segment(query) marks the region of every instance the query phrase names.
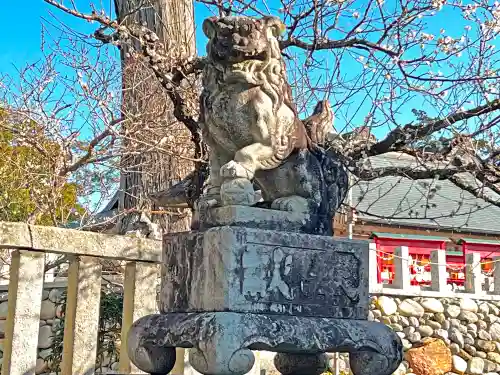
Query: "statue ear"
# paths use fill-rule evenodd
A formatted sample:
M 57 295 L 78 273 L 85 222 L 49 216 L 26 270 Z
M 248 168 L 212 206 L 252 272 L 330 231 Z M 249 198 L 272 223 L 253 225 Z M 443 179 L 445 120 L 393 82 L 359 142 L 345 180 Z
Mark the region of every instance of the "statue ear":
M 214 37 L 216 33 L 215 25 L 215 21 L 218 19 L 215 17 L 212 17 L 205 19 L 202 25 L 202 29 L 205 35 L 210 39 Z
M 272 16 L 268 16 L 263 18 L 263 20 L 266 25 L 266 26 L 270 28 L 274 37 L 278 37 L 282 35 L 286 30 L 286 27 L 284 23 L 277 17 Z

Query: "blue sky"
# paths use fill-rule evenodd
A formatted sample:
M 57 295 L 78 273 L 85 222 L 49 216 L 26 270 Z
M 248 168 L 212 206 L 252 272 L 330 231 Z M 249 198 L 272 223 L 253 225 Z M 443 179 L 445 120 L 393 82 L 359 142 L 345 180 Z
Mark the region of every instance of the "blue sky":
M 30 6 L 26 10 L 26 2 L 15 0 L 3 0 L 2 5 L 3 14 L 15 15 L 23 13 L 21 25 L 18 17 L 4 17 L 1 27 L 3 35 L 16 34 L 11 38 L 7 37 L 0 40 L 0 72 L 7 73 L 15 75 L 15 68 L 34 62 L 43 57 L 40 48 L 41 43 L 40 32 L 43 19 L 51 22 L 54 18 L 83 33 L 90 34 L 97 29 L 95 25 L 65 14 L 40 0 L 30 0 Z M 440 28 L 446 28 L 447 35 L 458 36 L 463 34 L 464 24 L 450 9 L 438 13 L 425 31 L 439 35 Z M 197 25 L 201 24 L 202 20 L 211 14 L 203 4 L 196 3 L 195 13 Z M 206 39 L 201 31 L 201 27 L 197 27 L 197 49 L 200 54 L 204 54 L 204 44 Z M 80 11 L 89 12 L 89 0 L 75 0 Z M 106 9 L 112 9 L 113 0 L 93 1 Z M 280 1 L 269 0 L 267 2 L 271 11 L 275 14 Z M 407 113 L 401 113 L 400 119 L 403 124 L 411 119 Z M 358 66 L 352 68 L 354 72 L 361 66 L 353 60 L 351 61 Z M 425 105 L 415 101 L 415 105 Z M 261 3 L 262 9 L 266 8 Z
M 47 4 L 42 0 L 30 0 L 28 9 L 25 5 L 28 3 L 17 0 L 2 0 L 2 11 L 3 15 L 18 15 L 22 13 L 22 17 L 2 17 L 2 22 L 0 26 L 3 36 L 8 35 L 0 40 L 0 72 L 15 73 L 15 67 L 20 67 L 28 63 L 34 62 L 42 57 L 41 48 L 41 25 L 44 20 L 51 21 L 55 17 L 69 26 L 81 32 L 90 34 L 94 32 L 96 28 L 96 24 L 91 24 L 72 16 L 66 15 L 62 12 Z M 202 19 L 210 15 L 206 7 L 197 5 L 197 19 Z M 90 0 L 76 0 L 79 10 L 88 12 Z M 197 30 L 198 48 L 203 53 L 203 44 L 205 39 L 200 29 Z M 112 2 L 108 0 L 105 7 L 107 9 L 112 9 L 109 4 Z M 23 23 L 18 22 L 21 18 Z M 10 35 L 14 37 L 7 37 Z

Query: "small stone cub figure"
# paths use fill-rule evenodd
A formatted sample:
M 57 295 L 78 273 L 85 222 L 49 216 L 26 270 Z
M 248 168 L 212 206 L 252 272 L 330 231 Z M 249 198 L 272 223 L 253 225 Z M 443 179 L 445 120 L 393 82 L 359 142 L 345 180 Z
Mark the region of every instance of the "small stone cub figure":
M 312 116 L 301 122 L 292 99 L 278 39 L 285 29 L 284 24 L 276 17 L 256 18 L 238 16 L 206 19 L 202 29 L 209 40 L 207 46 L 207 64 L 204 70 L 200 120 L 204 138 L 210 150 L 209 163 L 210 176 L 197 205 L 214 206 L 235 204 L 262 207 L 310 214 L 313 219 L 309 232 L 324 235 L 332 234 L 332 218 L 345 197 L 348 186 L 346 170 L 335 155 L 321 146 L 333 126 L 333 115 L 328 103 L 324 101 L 318 103 Z M 254 191 L 254 185 L 260 190 Z

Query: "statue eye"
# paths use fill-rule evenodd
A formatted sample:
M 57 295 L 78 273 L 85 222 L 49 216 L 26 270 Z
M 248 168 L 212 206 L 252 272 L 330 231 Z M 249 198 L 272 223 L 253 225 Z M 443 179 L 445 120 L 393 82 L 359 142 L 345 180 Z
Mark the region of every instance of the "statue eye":
M 235 33 L 235 34 L 232 35 L 232 39 L 235 44 L 239 44 L 240 40 L 241 40 L 241 36 L 240 35 Z

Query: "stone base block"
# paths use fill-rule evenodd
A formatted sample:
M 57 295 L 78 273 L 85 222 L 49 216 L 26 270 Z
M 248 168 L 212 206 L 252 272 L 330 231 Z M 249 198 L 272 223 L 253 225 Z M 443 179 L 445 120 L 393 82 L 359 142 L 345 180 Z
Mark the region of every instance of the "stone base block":
M 332 237 L 280 231 L 224 226 L 209 229 L 205 231 L 168 234 L 164 237 L 164 265 L 162 273 L 162 287 L 160 297 L 160 311 L 164 313 L 173 312 L 228 311 L 304 316 L 328 317 L 352 319 L 367 319 L 369 301 L 368 294 L 368 241 L 340 240 Z
M 312 225 L 318 220 L 312 215 L 307 213 L 280 211 L 280 210 L 234 205 L 212 208 L 203 213 L 198 222 L 197 230 L 202 231 L 213 227 L 228 226 L 242 227 L 258 229 L 269 228 L 280 231 L 294 232 L 313 233 Z
M 297 374 L 305 369 L 304 357 L 310 356 L 319 359 L 322 352 L 349 352 L 353 375 L 390 375 L 397 369 L 402 360 L 402 344 L 400 338 L 388 327 L 381 323 L 356 320 L 243 313 L 219 312 L 208 313 L 175 313 L 150 315 L 142 318 L 135 322 L 129 332 L 127 343 L 128 354 L 133 363 L 141 370 L 158 375 L 165 375 L 169 373 L 175 361 L 175 347 L 190 348 L 190 362 L 195 369 L 205 375 L 242 375 L 250 371 L 254 363 L 253 350 L 264 350 L 287 354 L 281 357 L 280 366 L 286 375 Z M 312 363 L 311 371 L 317 372 L 321 361 L 317 360 Z

